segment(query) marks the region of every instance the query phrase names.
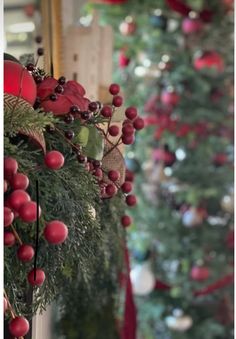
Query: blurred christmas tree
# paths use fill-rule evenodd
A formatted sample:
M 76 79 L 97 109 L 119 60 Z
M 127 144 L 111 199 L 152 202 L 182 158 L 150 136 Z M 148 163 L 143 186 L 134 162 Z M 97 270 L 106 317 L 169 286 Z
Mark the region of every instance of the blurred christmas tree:
M 101 21 L 113 25 L 116 34 L 114 60 L 117 67 L 113 79 L 121 84 L 129 104 L 137 106 L 145 119 L 147 127 L 136 138 L 136 143 L 126 155 L 126 166 L 136 177 L 136 193 L 139 199 L 138 207 L 132 211 L 134 221 L 129 233 L 129 243 L 133 256 L 133 270 L 131 275 L 138 308 L 139 338 L 151 339 L 155 338 L 168 339 L 184 338 L 220 339 L 233 338 L 232 328 L 233 316 L 232 304 L 233 256 L 233 116 L 233 1 L 185 1 L 170 0 L 154 1 L 109 1 L 104 1 L 88 6 L 84 10 L 89 11 L 94 7 L 100 10 Z

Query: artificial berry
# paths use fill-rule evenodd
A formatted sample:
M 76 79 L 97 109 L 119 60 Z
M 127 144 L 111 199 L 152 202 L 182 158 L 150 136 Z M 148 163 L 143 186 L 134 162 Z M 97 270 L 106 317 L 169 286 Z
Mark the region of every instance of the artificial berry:
M 13 318 L 9 323 L 9 331 L 11 335 L 18 338 L 23 337 L 29 332 L 29 323 L 27 319 L 22 316 L 20 316 Z
M 25 174 L 21 173 L 17 173 L 12 177 L 11 182 L 11 187 L 15 190 L 19 189 L 26 190 L 29 184 L 29 180 L 27 176 Z
M 144 128 L 144 121 L 141 117 L 137 117 L 133 122 L 133 126 L 136 130 L 140 130 Z
M 67 130 L 69 131 L 65 131 L 65 137 L 70 140 L 72 140 L 74 137 L 74 132 L 71 130 Z
M 136 205 L 137 201 L 136 196 L 134 195 L 127 195 L 126 198 L 126 202 L 128 206 L 132 206 Z
M 18 249 L 17 252 L 17 256 L 19 260 L 23 262 L 27 262 L 31 261 L 34 256 L 34 250 L 32 246 L 26 244 L 22 244 Z
M 26 66 L 28 71 L 32 72 L 33 70 L 34 72 L 35 66 L 35 65 L 31 63 L 28 63 L 30 64 L 26 64 L 28 65 Z
M 126 181 L 121 185 L 121 189 L 123 193 L 130 193 L 132 190 L 132 183 L 130 181 Z
M 43 78 L 41 76 L 37 76 L 35 77 L 34 78 L 36 83 L 39 84 L 43 81 Z
M 98 160 L 94 160 L 92 161 L 94 168 L 100 168 L 102 166 L 102 162 Z
M 21 206 L 19 210 L 19 215 L 22 220 L 23 221 L 28 223 L 33 222 L 35 222 L 37 219 L 37 203 L 33 201 L 29 201 Z M 40 218 L 41 213 L 41 209 L 39 205 L 38 208 L 38 214 Z
M 131 171 L 127 169 L 126 170 L 125 177 L 125 181 L 133 182 L 134 180 L 134 173 Z
M 113 95 L 117 95 L 120 91 L 120 86 L 119 85 L 114 83 L 115 84 L 111 84 L 109 88 L 109 92 Z
M 26 191 L 19 189 L 14 191 L 10 194 L 10 195 L 8 199 L 9 204 L 12 209 L 18 211 L 21 207 L 25 203 L 30 201 L 30 197 L 28 193 Z
M 121 223 L 124 227 L 128 227 L 132 222 L 132 220 L 130 216 L 126 215 L 124 215 L 123 217 L 122 215 L 121 222 Z
M 4 194 L 6 192 L 8 188 L 8 184 L 6 180 L 4 180 Z
M 42 42 L 42 36 L 36 36 L 35 38 L 35 42 L 39 44 Z
M 44 49 L 41 47 L 37 49 L 37 54 L 40 56 L 44 55 Z
M 113 97 L 112 103 L 115 107 L 119 107 L 122 106 L 123 102 L 123 98 L 120 96 L 117 95 Z
M 128 136 L 133 135 L 134 131 L 134 130 L 133 126 L 129 123 L 127 123 L 123 126 L 122 131 L 122 132 L 124 136 Z
M 47 153 L 44 158 L 45 165 L 49 168 L 53 170 L 57 170 L 64 166 L 64 156 L 58 151 L 57 151 L 54 150 Z
M 61 94 L 64 92 L 64 89 L 62 85 L 58 85 L 55 89 L 55 92 Z
M 44 236 L 47 241 L 51 244 L 59 244 L 63 243 L 66 239 L 68 235 L 68 229 L 66 225 L 62 222 L 57 220 L 55 220 L 46 224 L 46 226 L 44 229 Z
M 115 195 L 117 192 L 117 187 L 113 184 L 108 184 L 105 189 L 106 194 L 111 197 Z
M 120 173 L 118 171 L 114 170 L 110 170 L 108 173 L 108 177 L 111 181 L 115 182 L 116 181 L 120 178 Z
M 4 232 L 4 245 L 8 247 L 10 247 L 14 245 L 16 241 L 15 235 L 11 232 L 7 231 L 8 232 Z
M 118 135 L 119 133 L 119 127 L 115 125 L 113 125 L 109 127 L 108 131 L 110 135 L 114 137 Z
M 57 99 L 57 95 L 53 93 L 53 94 L 50 95 L 50 100 L 52 101 L 56 101 Z
M 78 111 L 79 113 L 79 108 L 75 105 L 74 105 L 70 107 L 70 112 L 73 114 L 77 113 Z
M 64 85 L 66 82 L 66 78 L 63 76 L 62 76 L 58 79 L 58 83 L 61 85 Z
M 91 172 L 95 169 L 93 163 L 91 162 L 89 162 L 89 171 Z
M 87 162 L 87 160 L 86 156 L 82 155 L 83 154 L 79 154 L 77 157 L 77 159 L 79 163 L 83 163 Z
M 64 122 L 66 122 L 68 124 L 73 122 L 74 120 L 74 116 L 71 114 L 67 114 L 64 118 Z
M 128 107 L 125 111 L 125 114 L 128 119 L 132 120 L 137 117 L 137 110 L 136 108 L 131 106 L 132 107 Z
M 97 102 L 90 102 L 88 107 L 91 112 L 95 112 L 98 108 L 98 106 Z
M 4 176 L 8 179 L 10 178 L 17 172 L 18 168 L 18 164 L 16 160 L 14 158 L 10 157 L 5 157 L 4 160 Z
M 102 178 L 103 176 L 103 172 L 101 168 L 96 168 L 94 171 L 94 175 L 98 178 Z
M 45 274 L 43 270 L 39 268 L 35 269 L 37 270 L 33 269 L 29 272 L 27 277 L 30 284 L 30 285 L 35 286 L 41 286 L 44 282 L 45 278 Z
M 81 118 L 84 120 L 88 120 L 90 117 L 90 113 L 87 111 L 83 111 L 85 112 L 81 112 Z
M 12 223 L 14 219 L 14 214 L 10 208 L 6 207 L 4 207 L 4 227 L 10 226 Z
M 104 106 L 101 111 L 101 115 L 104 117 L 109 118 L 112 116 L 112 108 L 109 106 Z
M 134 135 L 122 135 L 122 141 L 125 145 L 129 145 L 134 143 L 135 140 Z

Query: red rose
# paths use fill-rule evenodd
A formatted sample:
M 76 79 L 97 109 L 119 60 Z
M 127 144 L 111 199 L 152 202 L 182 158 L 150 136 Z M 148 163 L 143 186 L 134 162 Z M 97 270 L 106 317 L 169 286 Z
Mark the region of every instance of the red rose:
M 85 93 L 84 89 L 81 85 L 74 81 L 67 81 L 63 86 L 64 90 L 62 94 L 56 93 L 57 98 L 55 102 L 50 99 L 51 94 L 55 93 L 55 89 L 58 85 L 58 81 L 51 77 L 46 77 L 37 87 L 37 95 L 41 100 L 41 107 L 47 112 L 52 112 L 56 115 L 64 115 L 70 112 L 70 106 L 77 106 L 81 111 L 85 111 L 88 109 L 89 99 L 84 97 Z

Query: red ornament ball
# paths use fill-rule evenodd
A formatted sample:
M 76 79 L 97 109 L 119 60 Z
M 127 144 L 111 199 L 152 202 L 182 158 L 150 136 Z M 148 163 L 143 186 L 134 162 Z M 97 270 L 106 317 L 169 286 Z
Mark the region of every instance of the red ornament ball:
M 141 117 L 137 117 L 134 121 L 133 123 L 133 127 L 137 130 L 140 130 L 144 128 L 144 121 Z
M 169 91 L 166 90 L 162 91 L 160 99 L 161 99 L 161 103 L 167 106 L 174 106 L 178 105 L 179 101 L 180 101 L 180 97 L 176 92 L 172 91 Z
M 218 53 L 214 51 L 210 51 L 203 53 L 203 55 L 194 59 L 194 68 L 199 71 L 199 70 L 208 69 L 215 69 L 219 72 L 223 72 L 224 70 L 224 61 L 221 55 Z
M 132 222 L 132 218 L 130 216 L 126 215 L 124 215 L 123 217 L 122 215 L 121 222 L 121 223 L 124 227 L 128 227 Z
M 18 338 L 21 337 L 25 336 L 28 332 L 30 327 L 29 324 L 28 320 L 22 316 L 18 316 L 11 320 L 9 324 L 9 331 L 13 336 Z
M 204 281 L 208 279 L 210 274 L 209 273 L 209 269 L 206 267 L 194 266 L 191 270 L 190 277 L 191 275 L 192 280 L 199 281 Z
M 127 57 L 124 51 L 120 51 L 119 57 L 118 61 L 120 69 L 121 68 L 125 68 L 129 65 L 130 61 L 130 58 Z
M 15 235 L 11 232 L 7 231 L 8 232 L 4 232 L 4 245 L 8 247 L 10 247 L 14 245 L 16 241 Z
M 110 197 L 111 197 L 117 194 L 117 190 L 118 191 L 116 186 L 113 184 L 108 184 L 105 189 L 106 194 Z
M 37 270 L 32 269 L 28 274 L 27 279 L 28 277 L 28 282 L 33 286 L 42 286 L 42 285 L 44 282 L 45 278 L 45 274 L 43 270 L 39 268 L 35 269 Z
M 26 244 L 22 244 L 18 249 L 17 252 L 17 256 L 19 260 L 23 262 L 27 262 L 31 261 L 34 256 L 34 250 L 32 246 Z
M 136 118 L 138 113 L 136 107 L 131 106 L 129 107 L 125 110 L 125 114 L 128 119 L 132 120 Z
M 19 215 L 22 220 L 22 221 L 30 223 L 31 222 L 35 222 L 37 219 L 37 203 L 33 201 L 29 201 L 22 205 L 19 210 Z M 41 210 L 40 206 L 38 206 L 39 212 L 39 218 L 41 215 Z
M 120 178 L 120 173 L 118 171 L 114 170 L 110 170 L 108 173 L 108 177 L 110 180 L 115 182 L 116 181 Z
M 16 160 L 14 158 L 10 157 L 5 157 L 4 160 L 4 176 L 8 179 L 9 179 L 17 172 L 18 168 L 18 164 Z
M 130 193 L 132 190 L 132 183 L 128 181 L 126 181 L 121 185 L 121 189 L 123 193 Z
M 131 20 L 126 20 L 122 22 L 121 23 L 119 27 L 119 29 L 122 35 L 125 36 L 129 36 L 134 34 L 137 28 L 137 27 L 136 23 L 131 19 L 133 18 L 127 17 Z
M 128 206 L 132 206 L 136 205 L 137 201 L 136 196 L 131 194 L 132 195 L 127 195 L 126 198 L 126 202 Z
M 109 88 L 109 92 L 113 95 L 117 95 L 120 91 L 120 86 L 118 84 L 112 83 L 114 84 L 111 84 Z
M 10 207 L 14 210 L 18 211 L 21 207 L 25 203 L 30 201 L 30 197 L 28 193 L 26 191 L 22 190 L 18 189 L 20 190 L 16 190 L 11 193 L 8 200 Z
M 53 150 L 47 153 L 44 158 L 45 165 L 49 168 L 53 170 L 57 170 L 63 167 L 64 163 L 64 157 L 61 152 Z
M 197 18 L 190 18 L 188 17 L 184 19 L 182 23 L 182 29 L 183 33 L 187 35 L 190 34 L 199 33 L 203 28 L 203 24 L 201 20 Z
M 112 108 L 109 106 L 104 106 L 101 111 L 101 115 L 104 117 L 108 118 L 112 117 Z
M 6 60 L 8 61 L 4 61 L 4 93 L 10 94 L 14 96 L 19 97 L 23 99 L 33 106 L 36 99 L 36 85 L 34 80 L 32 76 L 26 68 L 20 64 L 12 61 Z
M 47 241 L 51 244 L 59 244 L 63 243 L 66 239 L 68 235 L 68 229 L 66 225 L 62 222 L 57 220 L 55 220 L 46 224 L 46 226 L 44 229 L 44 236 Z
M 4 227 L 10 226 L 12 223 L 14 219 L 14 214 L 10 208 L 6 207 L 4 207 Z
M 121 96 L 117 95 L 113 97 L 112 103 L 115 107 L 119 107 L 122 106 L 123 102 L 123 98 Z
M 4 299 L 4 314 L 8 308 L 8 303 L 5 297 L 4 297 L 3 301 Z
M 228 160 L 228 158 L 226 154 L 224 153 L 220 153 L 216 154 L 213 158 L 213 164 L 216 166 L 222 166 L 226 164 Z
M 27 176 L 22 173 L 16 173 L 12 178 L 10 184 L 11 182 L 11 186 L 14 190 L 19 189 L 26 190 L 29 184 L 29 180 Z
M 113 125 L 109 127 L 108 131 L 110 135 L 114 137 L 117 136 L 118 136 L 119 132 L 119 127 L 115 125 Z

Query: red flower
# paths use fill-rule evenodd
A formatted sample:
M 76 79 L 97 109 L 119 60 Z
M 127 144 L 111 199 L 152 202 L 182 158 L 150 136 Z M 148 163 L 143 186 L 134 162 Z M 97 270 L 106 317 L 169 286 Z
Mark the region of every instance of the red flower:
M 58 81 L 51 77 L 46 77 L 37 87 L 37 95 L 41 100 L 41 107 L 47 112 L 52 112 L 56 115 L 64 115 L 69 113 L 71 106 L 77 106 L 81 111 L 85 111 L 88 109 L 89 99 L 84 97 L 85 93 L 84 89 L 81 85 L 74 81 L 67 81 L 63 86 L 64 90 L 62 94 L 56 93 L 57 98 L 54 102 L 50 98 L 51 94 L 55 93 L 55 89 L 58 85 Z

